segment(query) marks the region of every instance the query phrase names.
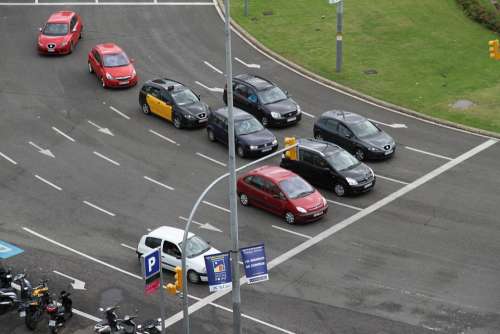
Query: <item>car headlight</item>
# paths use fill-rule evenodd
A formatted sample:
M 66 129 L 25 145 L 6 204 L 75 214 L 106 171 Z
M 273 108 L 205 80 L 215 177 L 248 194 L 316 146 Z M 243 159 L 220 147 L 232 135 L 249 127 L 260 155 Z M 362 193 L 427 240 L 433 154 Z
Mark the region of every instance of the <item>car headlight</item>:
M 300 207 L 296 207 L 297 211 L 301 213 L 307 213 L 307 210 L 303 209 L 305 208 Z
M 61 47 L 65 47 L 68 43 L 67 41 L 63 41 L 60 45 Z
M 281 114 L 277 112 L 271 112 L 271 116 L 276 119 L 280 119 L 281 118 Z
M 355 179 L 348 177 L 346 177 L 346 179 L 349 185 L 353 186 L 358 184 L 358 183 Z
M 302 111 L 300 105 L 297 105 L 297 114 L 300 114 Z
M 327 201 L 323 196 L 322 198 L 323 206 L 326 206 L 327 205 Z
M 185 114 L 184 117 L 189 120 L 195 119 L 195 117 L 190 114 Z
M 374 177 L 375 175 L 373 169 L 369 168 L 371 173 L 371 176 Z
M 257 150 L 258 148 L 259 147 L 255 145 L 251 145 L 249 146 L 250 150 Z
M 272 142 L 272 144 L 273 146 L 278 144 L 277 138 L 276 140 L 275 138 Z
M 382 150 L 376 147 L 370 147 L 369 150 L 373 152 L 378 152 L 382 151 Z
M 132 77 L 135 77 L 136 75 L 136 71 L 134 68 L 132 72 Z
M 106 78 L 109 80 L 113 80 L 113 76 L 109 73 L 106 73 Z

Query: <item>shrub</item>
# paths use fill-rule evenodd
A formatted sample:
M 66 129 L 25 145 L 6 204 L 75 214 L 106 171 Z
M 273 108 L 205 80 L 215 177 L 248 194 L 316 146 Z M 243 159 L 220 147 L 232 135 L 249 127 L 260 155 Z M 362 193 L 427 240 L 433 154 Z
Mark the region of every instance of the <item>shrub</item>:
M 467 16 L 491 30 L 495 32 L 500 33 L 500 15 L 493 9 L 484 5 L 480 0 L 457 0 L 458 4 L 462 7 Z

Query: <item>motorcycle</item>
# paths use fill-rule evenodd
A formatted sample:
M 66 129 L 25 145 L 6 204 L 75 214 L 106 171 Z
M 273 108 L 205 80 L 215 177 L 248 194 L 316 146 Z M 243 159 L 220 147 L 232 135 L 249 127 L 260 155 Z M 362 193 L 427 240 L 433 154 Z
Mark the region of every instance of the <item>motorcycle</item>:
M 118 307 L 120 306 L 113 306 L 109 307 L 105 308 L 107 309 L 99 308 L 99 310 L 105 314 L 105 320 L 102 321 L 97 323 L 94 327 L 94 332 L 97 333 L 116 333 L 119 331 L 118 326 L 118 316 L 115 311 L 120 308 Z
M 12 279 L 11 286 L 6 288 L 0 289 L 0 314 L 3 314 L 13 309 L 18 306 L 21 302 L 29 298 L 31 294 L 31 284 L 26 278 L 26 274 L 22 273 L 18 274 Z
M 8 288 L 11 287 L 12 279 L 13 276 L 12 275 L 10 268 L 6 269 L 5 269 L 2 267 L 0 267 L 0 289 Z
M 141 325 L 140 323 L 137 327 L 137 329 L 136 334 L 159 334 L 162 332 L 157 328 L 160 327 L 161 329 L 161 319 L 157 319 L 159 320 L 149 320 L 145 322 L 145 323 Z
M 155 327 L 160 325 L 160 321 L 151 320 L 142 325 L 136 325 L 134 320 L 137 316 L 132 316 L 126 315 L 123 319 L 119 319 L 117 314 L 115 311 L 120 307 L 116 306 L 105 308 L 105 310 L 100 307 L 100 311 L 105 313 L 105 320 L 100 322 L 94 326 L 94 333 L 107 334 L 157 334 L 162 333 Z
M 50 301 L 49 289 L 47 285 L 48 280 L 42 280 L 38 286 L 34 287 L 31 293 L 30 300 L 27 307 L 26 311 L 25 324 L 27 328 L 31 330 L 35 330 L 37 326 L 39 321 L 41 321 L 43 314 L 45 310 Z
M 50 332 L 54 334 L 58 332 L 59 328 L 63 326 L 68 319 L 72 317 L 73 314 L 72 309 L 72 301 L 69 297 L 71 294 L 65 291 L 61 291 L 59 298 L 59 301 L 53 300 L 47 305 L 46 310 L 49 316 L 49 324 L 48 322 Z

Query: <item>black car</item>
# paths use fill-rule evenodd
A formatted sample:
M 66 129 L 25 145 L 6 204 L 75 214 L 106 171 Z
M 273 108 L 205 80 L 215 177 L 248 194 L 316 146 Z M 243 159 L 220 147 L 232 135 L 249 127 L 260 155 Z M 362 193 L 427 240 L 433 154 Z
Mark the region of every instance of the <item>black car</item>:
M 335 143 L 355 155 L 358 160 L 362 161 L 366 159 L 384 159 L 393 156 L 396 149 L 396 145 L 394 139 L 369 120 L 362 116 L 351 112 L 344 111 L 332 110 L 323 113 L 314 124 L 314 137 Z
M 233 108 L 233 112 L 235 132 L 235 149 L 238 156 L 242 157 L 267 154 L 278 149 L 278 143 L 276 138 L 270 131 L 266 129 L 250 114 L 237 108 Z M 207 134 L 210 141 L 218 141 L 228 145 L 228 116 L 227 107 L 216 110 L 210 115 L 207 127 Z
M 235 106 L 244 110 L 255 116 L 265 127 L 270 126 L 281 127 L 295 124 L 301 120 L 302 114 L 300 106 L 292 99 L 288 95 L 288 93 L 269 81 L 260 77 L 247 74 L 241 74 L 233 77 L 233 102 Z M 224 103 L 227 105 L 227 86 L 223 94 Z
M 281 167 L 288 169 L 298 174 L 309 181 L 309 182 L 318 186 L 332 190 L 339 196 L 350 194 L 365 192 L 373 189 L 376 179 L 372 169 L 358 160 L 348 152 L 335 144 L 315 139 L 300 139 L 298 142 L 298 154 L 296 160 L 292 160 L 284 155 L 281 161 Z
M 148 114 L 153 113 L 173 123 L 176 128 L 206 126 L 210 112 L 209 106 L 200 100 L 199 96 L 194 93 L 188 88 L 181 83 L 170 79 L 164 79 L 156 79 L 147 81 L 140 90 L 139 97 L 139 103 L 144 114 Z

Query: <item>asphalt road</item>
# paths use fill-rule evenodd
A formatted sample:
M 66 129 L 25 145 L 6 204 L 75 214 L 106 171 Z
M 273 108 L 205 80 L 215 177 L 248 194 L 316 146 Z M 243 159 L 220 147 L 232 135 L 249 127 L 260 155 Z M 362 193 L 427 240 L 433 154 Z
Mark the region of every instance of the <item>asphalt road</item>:
M 53 292 L 68 288 L 71 280 L 53 272 L 56 271 L 85 282 L 85 290 L 73 290 L 74 307 L 81 312 L 69 321 L 64 333 L 90 333 L 99 307 L 119 303 L 123 313 L 138 313 L 141 320 L 158 317 L 157 297 L 144 297 L 138 261 L 133 250 L 142 234 L 160 225 L 183 227 L 192 205 L 205 186 L 226 171 L 227 148 L 208 141 L 205 130 L 178 130 L 159 118 L 142 115 L 138 105 L 138 88 L 105 91 L 86 69 L 86 54 L 94 44 L 110 41 L 120 44 L 133 59 L 141 81 L 160 76 L 172 77 L 194 88 L 213 109 L 223 105 L 221 94 L 205 88 L 223 88 L 224 55 L 223 24 L 213 5 L 198 5 L 191 1 L 183 5 L 139 6 L 0 6 L 0 186 L 0 239 L 20 246 L 25 252 L 4 262 L 18 271 L 26 269 L 32 281 L 47 277 Z M 361 196 L 338 199 L 331 191 L 321 191 L 331 202 L 328 217 L 316 223 L 289 227 L 281 219 L 255 209 L 239 207 L 241 247 L 265 242 L 270 270 L 270 281 L 242 288 L 243 333 L 325 333 L 346 334 L 457 333 L 480 334 L 500 332 L 500 261 L 499 176 L 500 146 L 492 139 L 431 124 L 378 107 L 310 81 L 272 61 L 233 35 L 234 73 L 248 72 L 266 76 L 288 90 L 307 114 L 298 126 L 274 131 L 282 146 L 284 136 L 311 137 L 314 117 L 329 109 L 344 109 L 358 112 L 376 121 L 395 138 L 399 146 L 396 155 L 388 161 L 369 163 L 379 177 L 374 191 Z M 63 8 L 76 9 L 85 22 L 84 37 L 73 54 L 65 57 L 41 57 L 34 51 L 37 30 L 52 11 Z M 189 285 L 190 303 L 204 306 L 191 315 L 192 333 L 232 333 L 231 293 L 207 304 L 208 286 Z M 195 232 L 223 251 L 230 248 L 228 216 L 227 184 L 222 182 L 209 195 L 194 219 L 209 223 L 223 232 L 194 228 Z M 27 333 L 22 322 L 14 313 L 0 316 L 0 333 Z M 168 295 L 168 318 L 181 311 L 181 299 Z M 172 322 L 169 333 L 182 333 L 182 322 Z M 54 158 L 40 153 L 33 144 L 53 152 Z M 102 134 L 91 122 L 109 130 L 113 135 Z M 35 333 L 48 332 L 44 322 Z M 405 124 L 406 128 L 393 128 L 391 124 Z M 238 159 L 239 167 L 251 161 Z M 242 63 L 261 65 L 249 68 Z M 171 188 L 159 186 L 151 178 Z

